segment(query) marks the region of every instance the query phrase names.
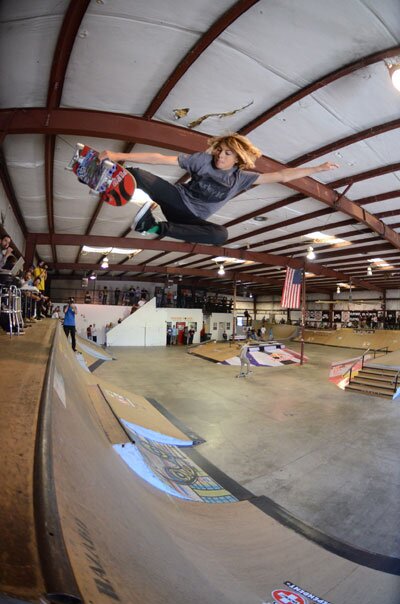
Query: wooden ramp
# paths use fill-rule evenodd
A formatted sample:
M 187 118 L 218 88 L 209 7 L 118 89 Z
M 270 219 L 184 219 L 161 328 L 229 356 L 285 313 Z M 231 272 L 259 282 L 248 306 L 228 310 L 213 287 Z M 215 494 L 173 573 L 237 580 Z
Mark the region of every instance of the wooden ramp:
M 375 350 L 386 347 L 391 351 L 400 349 L 400 332 L 395 330 L 356 330 L 348 328 L 334 330 L 312 330 L 306 329 L 304 335 L 304 341 L 308 343 L 320 344 L 361 349 L 366 349 L 370 348 Z M 294 340 L 301 341 L 298 335 Z
M 107 603 L 111 600 L 128 604 L 181 604 L 191 602 L 206 604 L 259 604 L 273 601 L 272 592 L 285 597 L 285 591 L 299 595 L 291 601 L 308 604 L 309 600 L 300 595 L 302 590 L 314 596 L 314 601 L 344 604 L 350 602 L 397 604 L 400 591 L 400 580 L 397 575 L 366 567 L 331 552 L 283 525 L 262 511 L 262 498 L 230 504 L 213 505 L 177 500 L 160 492 L 139 478 L 124 464 L 116 453 L 91 403 L 83 370 L 76 371 L 76 359 L 58 332 L 50 366 L 48 395 L 45 405 L 45 416 L 50 415 L 48 426 L 52 464 L 50 477 L 55 487 L 57 506 L 49 507 L 47 513 L 59 516 L 65 550 L 80 597 L 86 602 Z M 393 572 L 400 572 L 398 561 L 393 561 Z M 359 557 L 365 563 L 365 551 Z
M 188 353 L 217 363 L 219 362 L 223 362 L 232 357 L 239 354 L 240 348 L 243 346 L 244 342 L 224 342 L 210 341 L 198 345 L 188 349 Z

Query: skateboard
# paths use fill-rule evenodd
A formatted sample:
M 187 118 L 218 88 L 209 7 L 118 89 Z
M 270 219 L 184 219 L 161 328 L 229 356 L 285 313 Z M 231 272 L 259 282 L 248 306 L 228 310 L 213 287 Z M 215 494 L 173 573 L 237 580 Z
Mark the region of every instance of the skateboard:
M 95 150 L 85 145 L 78 143 L 73 156 L 67 168 L 75 173 L 79 181 L 89 186 L 91 192 L 98 194 L 101 200 L 113 206 L 121 206 L 126 204 L 132 197 L 136 188 L 136 183 L 132 174 L 119 164 L 106 159 L 101 162 L 98 157 L 99 153 Z

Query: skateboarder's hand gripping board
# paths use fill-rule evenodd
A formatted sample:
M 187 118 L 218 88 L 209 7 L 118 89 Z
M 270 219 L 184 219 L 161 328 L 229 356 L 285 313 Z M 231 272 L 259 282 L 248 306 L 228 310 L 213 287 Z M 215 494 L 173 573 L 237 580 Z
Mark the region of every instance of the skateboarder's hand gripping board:
M 111 205 L 116 206 L 125 205 L 132 197 L 136 187 L 134 176 L 121 165 L 108 159 L 100 159 L 97 151 L 85 145 L 78 143 L 76 146 L 75 152 L 67 168 L 75 173 L 79 181 L 89 186 L 92 191 L 100 195 L 101 200 Z

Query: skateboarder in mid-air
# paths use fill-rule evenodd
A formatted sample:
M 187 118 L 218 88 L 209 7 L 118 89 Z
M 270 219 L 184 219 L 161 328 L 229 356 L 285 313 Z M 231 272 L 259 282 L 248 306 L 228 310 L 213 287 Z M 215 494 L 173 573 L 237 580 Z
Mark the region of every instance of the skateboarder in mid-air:
M 147 171 L 137 168 L 128 168 L 135 178 L 138 188 L 146 192 L 152 200 L 143 205 L 135 217 L 132 228 L 141 233 L 155 233 L 162 237 L 166 236 L 189 242 L 218 245 L 224 244 L 228 236 L 228 230 L 223 226 L 208 222 L 207 218 L 218 211 L 231 199 L 255 185 L 279 182 L 283 183 L 308 176 L 314 173 L 337 168 L 337 164 L 326 162 L 317 166 L 302 168 L 284 168 L 279 171 L 259 174 L 248 170 L 254 168 L 256 159 L 261 156 L 261 151 L 252 144 L 246 137 L 236 134 L 226 135 L 209 139 L 207 152 L 170 156 L 157 153 L 119 153 L 106 150 L 100 153 L 99 160 L 107 159 L 116 162 L 126 161 L 144 164 L 167 165 L 178 165 L 190 174 L 190 179 L 187 183 L 173 184 Z M 167 221 L 157 223 L 150 211 L 154 201 L 159 205 Z

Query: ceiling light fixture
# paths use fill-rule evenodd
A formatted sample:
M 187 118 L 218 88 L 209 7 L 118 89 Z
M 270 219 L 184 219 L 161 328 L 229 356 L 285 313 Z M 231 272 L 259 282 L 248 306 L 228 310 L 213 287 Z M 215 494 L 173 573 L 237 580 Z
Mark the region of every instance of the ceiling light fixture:
M 338 284 L 336 291 L 337 294 L 340 294 L 341 292 L 340 286 Z
M 368 276 L 372 276 L 372 267 L 370 266 L 368 266 L 367 270 L 367 274 Z
M 109 261 L 107 256 L 105 257 L 104 257 L 101 263 L 101 268 L 104 269 L 108 269 L 109 267 Z
M 392 81 L 393 86 L 400 92 L 400 56 L 390 59 L 386 60 L 385 63 Z
M 225 273 L 224 267 L 222 264 L 219 268 L 218 273 L 218 275 L 222 276 L 226 274 Z
M 97 276 L 95 272 L 93 271 L 91 271 L 88 276 L 89 279 L 94 280 L 98 277 Z
M 142 251 L 142 249 L 131 248 L 97 247 L 83 245 L 82 252 L 87 253 L 110 254 L 132 255 L 136 255 Z
M 311 260 L 315 259 L 316 255 L 315 256 L 314 248 L 311 246 L 310 245 L 307 249 L 307 256 L 306 254 L 307 259 Z

